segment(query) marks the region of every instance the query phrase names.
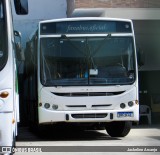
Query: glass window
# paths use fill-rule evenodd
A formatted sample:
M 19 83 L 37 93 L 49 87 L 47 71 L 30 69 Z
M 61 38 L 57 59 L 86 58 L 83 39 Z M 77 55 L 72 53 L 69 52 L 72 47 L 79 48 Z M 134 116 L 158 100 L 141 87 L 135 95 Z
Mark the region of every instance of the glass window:
M 0 70 L 2 70 L 5 65 L 7 61 L 7 56 L 8 54 L 6 48 L 6 29 L 5 20 L 4 9 L 4 5 L 2 0 L 0 0 Z
M 109 85 L 130 84 L 135 81 L 135 62 L 133 41 L 133 37 L 113 37 L 110 36 L 106 37 L 87 37 L 73 38 L 75 37 L 70 38 L 66 37 L 56 38 L 41 38 L 41 81 L 43 85 L 104 85 Z

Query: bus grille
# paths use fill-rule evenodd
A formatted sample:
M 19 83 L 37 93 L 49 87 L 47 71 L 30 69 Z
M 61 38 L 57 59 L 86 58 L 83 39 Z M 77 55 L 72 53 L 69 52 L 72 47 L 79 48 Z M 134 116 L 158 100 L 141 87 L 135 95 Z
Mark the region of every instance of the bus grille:
M 71 116 L 76 119 L 90 118 L 103 118 L 107 117 L 108 114 L 106 113 L 100 113 L 102 114 L 98 113 L 93 113 L 89 114 L 72 114 Z
M 124 93 L 124 91 L 120 91 L 118 92 L 80 92 L 66 93 L 60 93 L 52 92 L 53 94 L 58 96 L 73 97 L 79 97 L 94 96 L 112 96 L 119 95 L 123 93 Z

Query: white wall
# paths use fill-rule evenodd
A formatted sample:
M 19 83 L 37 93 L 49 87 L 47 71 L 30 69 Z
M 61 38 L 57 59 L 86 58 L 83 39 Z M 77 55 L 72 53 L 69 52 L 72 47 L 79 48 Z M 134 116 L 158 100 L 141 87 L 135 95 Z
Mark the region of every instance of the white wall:
M 25 46 L 25 44 L 29 37 L 37 27 L 38 22 L 41 20 L 50 19 L 64 18 L 68 15 L 66 15 L 67 9 L 67 4 L 66 0 L 28 0 L 29 6 L 29 14 L 27 15 L 17 15 L 15 12 L 13 1 L 11 0 L 12 2 L 13 10 L 12 8 L 13 15 L 14 29 L 20 31 L 22 34 L 22 44 L 24 48 Z

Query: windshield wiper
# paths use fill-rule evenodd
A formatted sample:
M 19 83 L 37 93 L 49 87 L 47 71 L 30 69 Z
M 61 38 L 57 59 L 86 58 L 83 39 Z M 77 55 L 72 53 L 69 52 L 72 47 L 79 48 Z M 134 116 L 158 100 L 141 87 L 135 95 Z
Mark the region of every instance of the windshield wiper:
M 93 51 L 92 57 L 101 49 L 106 42 L 106 40 L 110 39 L 111 38 L 111 34 L 109 32 L 109 35 L 108 33 L 106 37 L 105 35 L 105 37 L 101 42 L 101 43 L 94 52 Z
M 97 68 L 97 67 L 94 62 L 93 57 L 103 46 L 107 39 L 111 37 L 111 34 L 107 34 L 107 36 L 105 36 L 104 41 L 103 39 L 101 43 L 93 53 L 94 54 L 91 54 L 91 50 L 88 42 L 88 38 L 86 38 L 86 43 L 87 47 L 86 47 L 88 52 L 87 53 L 87 57 L 88 65 L 90 61 L 92 65 L 94 70 L 98 69 Z
M 82 54 L 86 57 L 86 54 L 82 51 L 74 44 L 73 43 L 69 37 L 68 37 L 64 34 L 62 34 L 61 37 L 63 39 L 67 39 L 72 47 L 73 47 L 77 50 L 74 51 L 79 52 Z
M 92 65 L 92 66 L 96 71 L 97 67 L 94 62 L 93 57 L 91 54 L 91 50 L 88 42 L 88 38 L 86 38 L 86 42 L 87 48 L 86 46 L 87 52 L 87 58 L 88 66 L 90 61 Z

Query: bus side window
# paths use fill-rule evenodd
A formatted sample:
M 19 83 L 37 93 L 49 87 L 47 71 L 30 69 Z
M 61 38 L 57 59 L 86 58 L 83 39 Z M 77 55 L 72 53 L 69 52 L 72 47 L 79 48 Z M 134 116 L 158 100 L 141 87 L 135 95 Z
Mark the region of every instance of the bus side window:
M 3 43 L 3 37 L 2 39 L 3 35 L 3 31 L 4 33 L 3 27 L 4 23 L 3 16 L 3 7 L 1 1 L 0 2 L 0 49 L 1 53 L 0 51 L 0 57 L 2 57 L 3 47 L 2 49 Z
M 5 66 L 7 56 L 6 47 L 6 36 L 5 31 L 6 33 L 5 28 L 5 21 L 3 11 L 3 6 L 0 0 L 0 71 L 2 67 L 3 69 L 4 64 Z

